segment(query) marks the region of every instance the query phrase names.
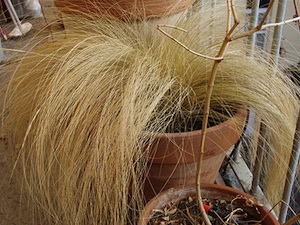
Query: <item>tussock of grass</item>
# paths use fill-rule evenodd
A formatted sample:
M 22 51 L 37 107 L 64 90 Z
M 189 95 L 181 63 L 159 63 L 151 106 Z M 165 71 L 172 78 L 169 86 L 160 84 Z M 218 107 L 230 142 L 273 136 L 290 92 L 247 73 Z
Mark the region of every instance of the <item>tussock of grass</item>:
M 52 42 L 45 43 L 28 53 L 17 67 L 13 75 L 6 85 L 6 96 L 4 104 L 5 125 L 12 134 L 13 147 L 16 147 L 16 162 L 34 203 L 34 207 L 49 224 L 129 224 L 128 219 L 136 216 L 143 204 L 142 190 L 147 154 L 143 149 L 144 142 L 149 138 L 144 131 L 162 132 L 168 129 L 176 129 L 175 120 L 183 124 L 189 119 L 181 115 L 197 114 L 201 117 L 206 86 L 213 61 L 195 56 L 157 31 L 153 31 L 153 35 L 144 35 L 143 22 L 136 24 L 104 18 L 75 20 L 74 29 L 69 28 L 66 35 Z M 244 105 L 252 107 L 269 129 L 269 144 L 272 156 L 270 178 L 265 184 L 265 189 L 269 195 L 278 198 L 283 186 L 281 175 L 285 173 L 286 166 L 291 149 L 298 107 L 298 101 L 295 94 L 298 90 L 283 73 L 277 70 L 276 75 L 268 57 L 262 53 L 258 53 L 256 59 L 246 56 L 246 46 L 239 42 L 232 42 L 228 48 L 224 59 L 219 66 L 211 103 L 211 118 L 218 121 L 220 117 L 227 117 Z M 187 19 L 183 19 L 178 25 L 190 32 L 186 33 L 176 30 L 168 30 L 172 35 L 195 51 L 212 56 L 216 54 L 225 32 L 222 19 L 226 12 L 216 13 L 214 23 L 209 12 L 200 15 L 196 13 Z M 270 185 L 276 185 L 276 190 Z

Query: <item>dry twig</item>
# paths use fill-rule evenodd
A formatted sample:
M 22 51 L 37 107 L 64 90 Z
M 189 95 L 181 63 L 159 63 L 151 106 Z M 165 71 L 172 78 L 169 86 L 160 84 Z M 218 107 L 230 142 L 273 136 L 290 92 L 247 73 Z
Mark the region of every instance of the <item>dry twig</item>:
M 294 15 L 295 18 L 300 16 L 298 7 L 297 2 L 296 0 L 293 0 L 295 11 L 295 17 Z M 298 24 L 299 31 L 300 29 L 300 21 L 299 19 L 297 24 Z
M 300 213 L 296 215 L 284 223 L 283 225 L 291 225 L 295 222 L 300 219 Z

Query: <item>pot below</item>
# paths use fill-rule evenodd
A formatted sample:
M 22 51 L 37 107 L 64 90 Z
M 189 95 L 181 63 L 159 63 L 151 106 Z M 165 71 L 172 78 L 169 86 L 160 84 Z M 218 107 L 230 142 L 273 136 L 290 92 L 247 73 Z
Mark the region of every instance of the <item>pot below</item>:
M 250 214 L 258 221 L 262 220 L 261 225 L 279 225 L 278 221 L 269 209 L 259 203 L 255 198 L 250 195 L 240 191 L 223 185 L 211 184 L 201 184 L 202 197 L 210 199 L 222 199 L 230 201 L 238 196 L 243 196 L 243 198 L 239 198 L 239 207 L 244 208 L 245 211 Z M 189 197 L 195 197 L 196 195 L 195 185 L 189 185 L 185 186 L 180 186 L 169 189 L 157 195 L 148 202 L 144 208 L 141 215 L 139 219 L 138 225 L 147 225 L 149 221 L 153 215 L 153 210 L 158 210 L 163 209 L 167 204 L 177 202 L 182 199 Z M 252 207 L 248 207 L 249 203 L 251 203 Z

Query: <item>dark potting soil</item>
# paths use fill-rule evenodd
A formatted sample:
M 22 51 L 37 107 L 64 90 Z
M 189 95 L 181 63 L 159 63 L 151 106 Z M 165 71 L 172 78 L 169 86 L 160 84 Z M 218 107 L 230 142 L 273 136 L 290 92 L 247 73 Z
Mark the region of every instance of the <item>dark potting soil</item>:
M 190 113 L 184 112 L 186 113 L 176 115 L 173 119 L 173 122 L 169 124 L 169 125 L 166 130 L 166 133 L 173 133 L 188 132 L 202 129 L 202 126 L 203 112 L 199 113 L 191 112 Z M 212 112 L 211 111 L 208 121 L 207 128 L 212 127 L 224 122 L 233 115 L 237 112 L 237 110 L 231 109 L 219 109 Z
M 176 203 L 171 203 L 167 205 L 162 209 L 154 209 L 151 220 L 148 223 L 148 225 L 200 225 L 205 224 L 203 218 L 200 214 L 196 200 L 191 197 L 183 199 Z M 210 220 L 212 225 L 247 225 L 262 224 L 246 212 L 247 210 L 243 209 L 236 205 L 234 201 L 229 202 L 223 199 L 211 201 L 207 199 L 203 199 L 204 206 L 206 209 Z M 252 207 L 250 211 L 253 210 L 254 205 L 250 203 L 248 207 Z
M 167 133 L 175 133 L 188 132 L 197 130 L 201 130 L 202 126 L 202 119 L 200 119 L 188 118 L 184 120 L 180 120 L 178 119 L 176 120 L 167 127 L 166 132 Z M 213 118 L 209 118 L 207 127 L 209 128 L 210 127 L 215 126 L 225 121 L 225 119 L 221 120 L 217 120 Z

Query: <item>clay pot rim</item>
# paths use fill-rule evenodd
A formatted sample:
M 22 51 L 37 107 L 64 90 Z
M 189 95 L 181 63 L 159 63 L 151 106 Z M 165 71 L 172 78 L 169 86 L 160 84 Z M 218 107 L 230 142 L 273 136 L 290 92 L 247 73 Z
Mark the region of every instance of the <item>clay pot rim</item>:
M 231 117 L 225 121 L 217 125 L 207 128 L 206 134 L 207 133 L 213 133 L 218 130 L 220 130 L 223 128 L 221 127 L 226 127 L 230 126 L 230 124 L 234 123 L 238 123 L 234 121 L 239 121 L 244 120 L 244 119 L 246 115 L 246 107 L 242 107 L 244 108 L 241 108 Z M 191 137 L 199 135 L 202 131 L 202 128 L 201 130 L 197 130 L 185 132 L 168 132 L 170 133 L 164 132 L 148 132 L 148 134 L 150 134 L 156 137 L 157 138 L 178 138 Z
M 165 206 L 170 198 L 169 196 L 176 196 L 171 201 L 178 200 L 182 197 L 179 196 L 188 196 L 188 195 L 196 192 L 196 184 L 189 184 L 187 185 L 182 185 L 168 189 L 158 194 L 153 198 L 145 205 L 141 215 L 138 221 L 138 225 L 142 225 L 147 224 L 150 218 L 149 217 L 152 213 L 153 209 L 158 209 L 161 207 Z M 211 192 L 219 193 L 223 196 L 227 196 L 240 195 L 253 200 L 261 215 L 267 215 L 266 219 L 268 220 L 268 223 L 271 222 L 270 225 L 280 225 L 278 221 L 274 215 L 270 211 L 267 207 L 261 204 L 256 198 L 251 195 L 236 189 L 223 185 L 216 184 L 202 183 L 201 186 L 201 190 L 212 190 Z M 179 193 L 183 191 L 181 190 L 185 190 L 183 194 Z M 214 196 L 213 198 L 219 198 Z
M 152 19 L 159 18 L 176 14 L 181 12 L 185 10 L 193 4 L 196 0 L 188 0 L 180 1 L 170 0 L 163 3 L 167 5 L 156 5 L 161 2 L 157 0 L 140 1 L 142 0 L 120 1 L 99 1 L 95 1 L 92 5 L 90 4 L 87 5 L 83 4 L 78 5 L 71 3 L 72 1 L 69 0 L 65 2 L 61 0 L 54 0 L 54 5 L 58 8 L 63 12 L 69 14 L 81 14 L 84 16 L 80 11 L 90 14 L 95 15 L 100 13 L 104 13 L 115 17 L 124 20 L 137 20 Z M 140 12 L 136 10 L 137 11 L 132 11 L 132 8 L 136 3 L 144 5 L 144 9 Z M 75 2 L 79 3 L 83 0 L 76 0 Z

